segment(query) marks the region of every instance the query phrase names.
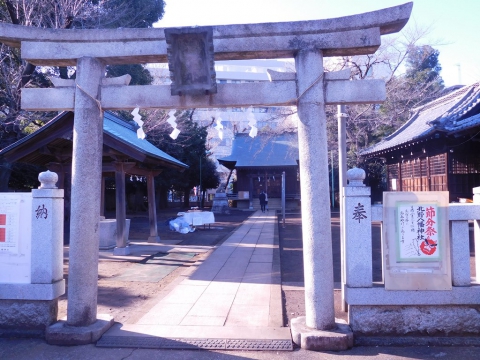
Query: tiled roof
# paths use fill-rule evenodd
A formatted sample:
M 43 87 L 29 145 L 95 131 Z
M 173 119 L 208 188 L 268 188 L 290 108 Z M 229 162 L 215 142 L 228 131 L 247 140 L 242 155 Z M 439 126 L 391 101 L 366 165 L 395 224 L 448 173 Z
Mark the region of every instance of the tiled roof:
M 453 133 L 465 130 L 476 126 L 480 126 L 480 117 L 477 110 L 472 112 L 471 110 L 480 103 L 480 83 L 476 83 L 472 85 L 463 87 L 459 89 L 422 106 L 412 110 L 412 117 L 396 131 L 380 142 L 362 151 L 361 155 L 367 155 L 390 149 L 400 145 L 414 141 L 423 139 L 438 131 L 442 131 L 448 133 Z
M 171 156 L 167 154 L 146 140 L 139 139 L 136 132 L 137 125 L 126 122 L 118 118 L 110 112 L 104 112 L 104 132 L 133 147 L 149 156 L 185 167 L 189 167 L 188 166 Z
M 154 164 L 157 160 L 164 163 L 168 163 L 175 167 L 188 168 L 188 166 L 171 156 L 162 151 L 146 140 L 138 139 L 136 131 L 138 125 L 123 121 L 111 113 L 104 111 L 104 120 L 103 124 L 104 134 L 109 136 L 119 142 L 124 144 L 128 147 L 137 151 L 145 155 Z M 39 129 L 33 133 L 0 150 L 0 156 L 11 156 L 20 148 L 27 148 L 30 153 L 37 153 L 34 163 L 41 163 L 48 162 L 50 157 L 43 155 L 36 150 L 39 145 L 38 140 L 43 137 L 53 136 L 62 137 L 71 140 L 73 112 L 62 112 Z M 56 135 L 51 135 L 54 130 L 59 128 L 63 129 Z M 43 156 L 46 159 L 38 159 Z M 31 154 L 30 159 L 34 156 Z
M 248 167 L 263 167 L 296 166 L 299 157 L 298 146 L 298 138 L 297 133 L 285 133 L 277 135 L 259 135 L 254 138 L 249 137 L 248 134 L 237 134 L 234 139 L 232 147 L 232 152 L 230 156 L 217 160 L 222 164 L 226 165 L 229 163 L 234 164 L 235 168 Z

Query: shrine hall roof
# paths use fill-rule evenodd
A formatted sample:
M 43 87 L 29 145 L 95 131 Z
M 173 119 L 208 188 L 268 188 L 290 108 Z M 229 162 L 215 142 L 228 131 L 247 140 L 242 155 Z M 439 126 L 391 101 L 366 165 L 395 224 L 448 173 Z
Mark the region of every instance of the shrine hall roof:
M 480 126 L 480 83 L 475 83 L 469 86 L 465 86 L 444 96 L 412 110 L 412 115 L 409 120 L 393 133 L 375 145 L 362 151 L 360 155 L 369 157 L 376 156 L 395 149 L 402 145 L 417 141 L 420 141 L 432 136 L 438 132 L 442 132 L 448 135 L 465 131 L 471 130 L 471 128 Z
M 72 149 L 73 112 L 63 112 L 49 121 L 42 127 L 33 133 L 6 147 L 0 151 L 0 156 L 10 162 L 21 162 L 39 165 L 45 165 L 51 162 L 65 162 L 71 159 Z M 154 146 L 146 140 L 138 139 L 136 131 L 136 125 L 122 120 L 109 112 L 104 112 L 103 128 L 104 132 L 103 141 L 104 151 L 103 155 L 104 161 L 109 157 L 115 158 L 132 159 L 139 163 L 157 166 L 176 168 L 180 170 L 187 168 L 188 166 Z
M 147 155 L 156 158 L 187 168 L 188 166 L 164 152 L 146 140 L 138 138 L 136 131 L 137 126 L 126 122 L 120 119 L 109 112 L 104 112 L 104 132 L 114 137 L 128 145 L 136 148 Z
M 275 167 L 298 166 L 297 162 L 299 158 L 298 141 L 297 133 L 274 134 L 276 135 L 266 134 L 264 135 L 260 134 L 253 139 L 247 134 L 237 134 L 233 140 L 231 156 L 226 157 L 218 160 L 221 164 L 230 169 L 237 168 L 268 167 Z

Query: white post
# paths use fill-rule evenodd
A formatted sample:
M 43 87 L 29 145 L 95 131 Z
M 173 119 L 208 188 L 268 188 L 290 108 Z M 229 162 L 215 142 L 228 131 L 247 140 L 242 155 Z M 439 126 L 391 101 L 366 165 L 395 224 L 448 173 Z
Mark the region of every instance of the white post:
M 98 102 L 100 85 L 105 72 L 105 66 L 103 62 L 94 58 L 83 57 L 77 60 L 77 71 L 75 95 L 75 110 L 73 136 L 71 203 L 71 216 L 70 239 L 68 293 L 67 324 L 71 326 L 89 326 L 97 320 L 98 257 L 99 241 L 99 215 L 101 190 L 103 133 L 103 113 Z
M 480 220 L 478 219 L 474 219 L 474 240 L 475 258 L 476 280 L 477 284 L 479 282 L 480 278 Z M 480 187 L 477 187 L 473 188 L 473 202 L 477 204 L 480 204 Z
M 345 105 L 337 105 L 337 125 L 338 145 L 339 177 L 339 188 L 340 210 L 340 240 L 341 262 L 341 290 L 342 298 L 341 307 L 342 311 L 347 311 L 347 307 L 345 301 L 345 293 L 344 289 L 345 283 L 345 213 L 344 192 L 344 188 L 347 184 L 346 177 L 347 170 L 346 151 L 346 122 L 347 118 Z
M 282 204 L 282 226 L 285 227 L 285 221 L 286 195 L 286 191 L 285 186 L 286 188 L 285 177 L 285 171 L 283 171 L 282 174 L 282 196 L 281 200 Z
M 345 279 L 347 287 L 372 287 L 372 256 L 371 207 L 370 188 L 364 185 L 365 173 L 364 169 L 354 168 L 347 171 L 347 177 L 349 184 L 344 188 L 345 194 L 345 245 L 346 275 Z
M 310 328 L 327 330 L 335 327 L 333 288 L 333 270 L 330 202 L 328 190 L 329 186 L 328 175 L 328 157 L 323 72 L 323 55 L 321 50 L 300 50 L 295 57 L 297 76 L 298 115 L 300 120 L 298 127 L 300 175 L 301 182 L 302 214 L 302 229 L 303 237 L 306 324 Z

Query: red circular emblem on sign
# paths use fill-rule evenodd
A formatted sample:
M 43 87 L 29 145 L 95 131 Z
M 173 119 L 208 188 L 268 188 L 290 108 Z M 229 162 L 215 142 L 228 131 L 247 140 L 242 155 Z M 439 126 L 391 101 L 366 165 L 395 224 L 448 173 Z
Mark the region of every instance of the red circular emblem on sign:
M 433 240 L 429 239 L 426 239 L 426 240 L 422 242 L 420 246 L 420 250 L 425 254 L 428 255 L 432 255 L 436 250 L 437 246 L 437 242 Z

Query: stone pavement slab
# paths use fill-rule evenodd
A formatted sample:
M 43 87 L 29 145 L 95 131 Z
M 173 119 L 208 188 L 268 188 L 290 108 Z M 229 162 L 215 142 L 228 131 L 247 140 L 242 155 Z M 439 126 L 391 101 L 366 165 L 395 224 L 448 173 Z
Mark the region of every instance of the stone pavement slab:
M 191 262 L 196 253 L 175 253 L 158 253 L 154 255 L 145 262 L 132 264 L 133 265 L 126 269 L 119 275 L 107 279 L 113 281 L 135 281 L 154 282 L 158 282 L 164 278 L 176 269 L 186 263 Z
M 279 276 L 279 258 L 277 220 L 274 210 L 263 214 L 258 210 L 246 220 L 239 228 L 202 262 L 200 263 L 181 281 L 147 313 L 134 324 L 118 324 L 104 335 L 96 345 L 103 347 L 120 346 L 154 348 L 198 348 L 292 350 L 290 329 L 283 326 L 281 291 Z

